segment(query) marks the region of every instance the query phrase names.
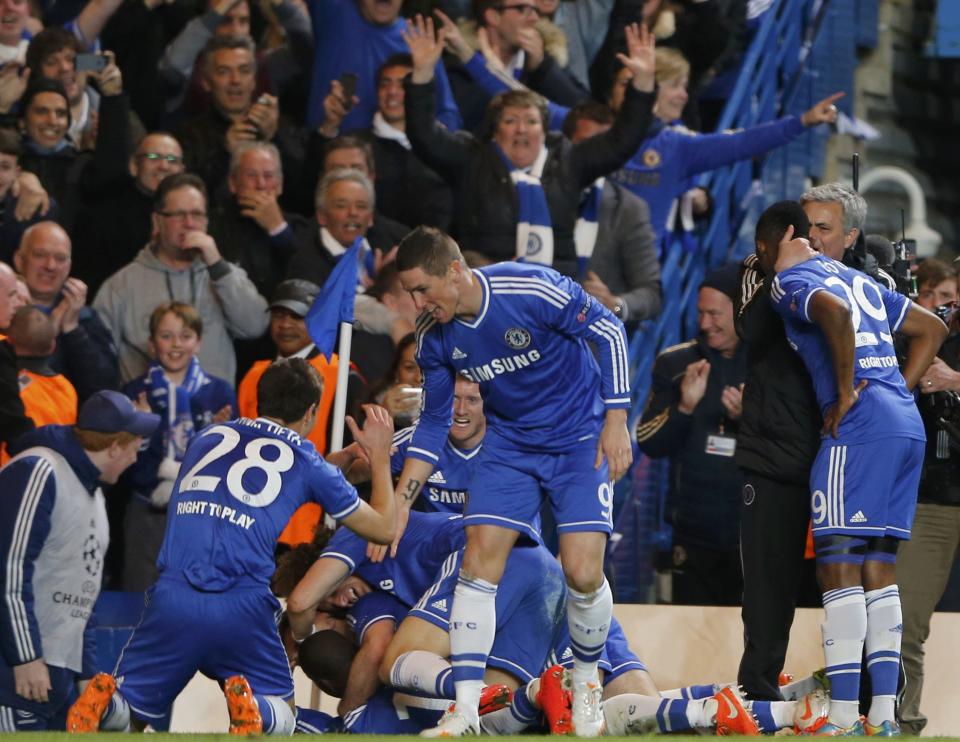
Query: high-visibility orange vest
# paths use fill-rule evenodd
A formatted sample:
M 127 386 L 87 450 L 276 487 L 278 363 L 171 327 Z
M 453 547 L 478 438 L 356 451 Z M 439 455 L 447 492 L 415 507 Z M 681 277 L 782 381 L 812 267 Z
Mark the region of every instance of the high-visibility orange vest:
M 71 425 L 77 423 L 78 397 L 73 384 L 62 374 L 44 375 L 20 368 L 18 375 L 21 399 L 27 416 L 32 419 L 36 427 L 52 424 Z M 0 465 L 5 464 L 9 458 L 5 445 L 0 453 Z
M 327 453 L 327 430 L 335 393 L 338 368 L 338 358 L 336 354 L 332 354 L 329 364 L 321 352 L 307 359 L 320 375 L 323 380 L 323 390 L 318 409 L 316 425 L 308 438 L 322 455 Z M 292 548 L 299 544 L 312 541 L 323 513 L 322 508 L 314 503 L 308 503 L 303 505 L 294 513 L 278 540 Z M 263 373 L 273 360 L 263 360 L 255 363 L 241 381 L 238 390 L 238 405 L 240 417 L 254 418 L 258 417 L 257 402 L 257 385 Z

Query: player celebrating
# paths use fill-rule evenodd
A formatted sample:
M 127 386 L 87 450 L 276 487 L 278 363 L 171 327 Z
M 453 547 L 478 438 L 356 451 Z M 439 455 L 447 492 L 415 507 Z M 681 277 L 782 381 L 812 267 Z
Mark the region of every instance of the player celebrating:
M 410 507 L 436 464 L 449 429 L 455 378 L 458 373 L 480 383 L 488 427 L 469 487 L 470 496 L 464 520 L 468 540 L 452 608 L 450 644 L 457 701 L 453 711 L 428 736 L 457 736 L 478 731 L 478 699 L 483 686 L 483 672 L 495 632 L 495 595 L 511 548 L 521 534 L 538 539 L 534 524 L 543 496 L 549 497 L 558 525 L 560 551 L 569 592 L 567 610 L 576 664 L 574 670 L 574 722 L 578 735 L 597 736 L 602 726 L 597 665 L 612 614 L 612 595 L 601 571 L 606 540 L 611 530 L 612 484 L 627 471 L 633 457 L 625 420 L 630 400 L 625 333 L 619 320 L 572 281 L 543 266 L 509 263 L 469 270 L 454 240 L 439 230 L 421 226 L 405 238 L 398 249 L 397 264 L 401 282 L 422 313 L 417 330 L 418 361 L 424 374 L 425 403 L 399 482 L 398 530 L 402 528 Z M 599 367 L 586 341 L 596 343 L 600 359 Z
M 372 505 L 363 502 L 338 469 L 322 459 L 306 437 L 314 426 L 323 385 L 315 370 L 303 359 L 285 359 L 270 365 L 257 384 L 259 417 L 210 426 L 188 446 L 168 511 L 168 524 L 158 563 L 160 577 L 150 591 L 143 618 L 117 664 L 121 695 L 110 675 L 97 675 L 70 711 L 66 728 L 73 732 L 95 731 L 103 718 L 103 729 L 126 729 L 133 711 L 138 727 L 162 716 L 197 670 L 224 682 L 233 734 L 293 733 L 293 681 L 275 620 L 281 606 L 269 590 L 276 540 L 296 508 L 309 501 L 318 502 L 330 515 L 368 540 L 388 544 L 395 536 L 395 503 L 389 462 L 393 423 L 383 407 L 366 406 L 367 419 L 362 431 L 347 417 L 351 431 L 372 465 Z
M 895 578 L 895 558 L 898 540 L 909 538 L 924 450 L 924 429 L 911 393 L 947 333 L 944 324 L 934 315 L 856 271 L 811 249 L 805 238 L 810 225 L 802 209 L 794 202 L 780 202 L 766 209 L 756 226 L 757 255 L 765 275 L 775 276 L 769 297 L 784 318 L 788 339 L 801 356 L 811 376 L 824 419 L 824 436 L 810 475 L 811 505 L 818 578 L 824 593 L 823 644 L 832 698 L 829 718 L 808 733 L 831 736 L 863 733 L 887 736 L 900 733 L 893 715 L 899 664 L 901 609 Z M 869 715 L 863 728 L 858 711 L 860 668 L 864 644 L 873 693 Z M 892 343 L 892 333 L 901 332 L 912 340 L 902 376 Z

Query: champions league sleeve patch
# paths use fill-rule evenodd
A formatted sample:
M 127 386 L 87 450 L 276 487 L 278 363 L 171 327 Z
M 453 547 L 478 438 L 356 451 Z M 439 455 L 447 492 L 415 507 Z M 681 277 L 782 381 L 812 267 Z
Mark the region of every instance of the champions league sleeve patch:
M 593 299 L 589 294 L 586 298 L 585 302 L 580 309 L 575 319 L 579 322 L 585 322 L 588 313 L 593 303 Z

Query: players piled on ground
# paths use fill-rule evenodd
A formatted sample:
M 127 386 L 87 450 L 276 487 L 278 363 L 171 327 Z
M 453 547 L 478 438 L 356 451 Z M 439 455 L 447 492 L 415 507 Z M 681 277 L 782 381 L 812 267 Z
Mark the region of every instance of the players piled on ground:
M 624 328 L 616 316 L 574 282 L 543 266 L 507 262 L 471 271 L 451 237 L 433 228 L 418 228 L 403 240 L 396 258 L 400 279 L 421 313 L 415 342 L 426 395 L 416 428 L 395 433 L 387 410 L 368 405 L 363 428 L 348 420 L 355 443 L 323 460 L 306 438 L 315 424 L 323 385 L 311 364 L 297 358 L 270 365 L 257 385 L 260 418 L 213 424 L 189 444 L 173 489 L 166 534 L 143 617 L 112 675 L 95 675 L 71 706 L 73 682 L 88 675 L 82 654 L 85 619 L 54 628 L 39 621 L 41 585 L 72 579 L 89 565 L 56 563 L 63 542 L 85 536 L 102 552 L 106 544 L 98 482 L 115 481 L 159 421 L 106 392 L 88 401 L 75 428 L 42 429 L 0 474 L 0 485 L 20 494 L 3 499 L 2 540 L 14 556 L 6 576 L 5 652 L 16 658 L 12 687 L 0 687 L 0 721 L 19 729 L 53 727 L 66 706 L 68 731 L 143 729 L 162 716 L 198 669 L 223 684 L 234 734 L 311 732 L 418 733 L 426 737 L 517 733 L 531 727 L 586 736 L 712 729 L 719 734 L 755 734 L 791 727 L 816 735 L 893 735 L 900 610 L 893 572 L 897 541 L 909 535 L 924 438 L 910 391 L 927 368 L 946 332 L 937 317 L 809 247 L 807 218 L 797 204 L 778 203 L 766 211 L 757 226 L 758 266 L 772 281 L 769 299 L 813 377 L 827 432 L 811 475 L 813 524 L 826 616 L 823 628 L 829 700 L 821 684 L 805 679 L 781 702 L 747 702 L 731 684 L 659 692 L 612 616 L 612 596 L 601 567 L 612 519 L 613 483 L 628 470 L 633 456 L 626 420 L 630 389 Z M 280 605 L 270 590 L 276 539 L 296 508 L 312 500 L 342 525 L 305 570 L 277 577 L 291 586 L 282 636 L 276 623 Z M 337 718 L 293 706 L 293 662 L 342 699 Z M 542 546 L 538 513 L 547 500 L 559 532 L 559 562 Z M 874 696 L 868 719 L 861 720 L 856 704 L 864 644 Z M 895 331 L 912 340 L 902 375 L 891 343 Z M 64 508 L 90 510 L 90 535 L 74 527 Z M 879 438 L 888 446 L 882 472 L 866 449 Z M 370 479 L 370 503 L 360 499 L 352 483 Z M 424 487 L 427 511 L 411 510 Z

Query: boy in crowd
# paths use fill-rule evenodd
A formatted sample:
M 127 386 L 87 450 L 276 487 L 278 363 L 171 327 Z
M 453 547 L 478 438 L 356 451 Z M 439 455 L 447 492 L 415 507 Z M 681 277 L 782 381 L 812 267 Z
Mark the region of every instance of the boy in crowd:
M 228 381 L 204 373 L 196 356 L 202 340 L 203 322 L 197 309 L 188 303 L 170 301 L 159 305 L 150 316 L 148 345 L 153 361 L 145 375 L 128 383 L 123 390 L 131 399 L 140 400 L 161 417 L 161 424 L 150 438 L 146 449 L 125 477 L 132 491 L 124 526 L 126 532 L 123 584 L 125 590 L 138 592 L 146 590 L 157 579 L 156 558 L 160 549 L 166 524 L 166 509 L 187 445 L 207 425 L 232 419 L 237 409 L 236 398 Z

